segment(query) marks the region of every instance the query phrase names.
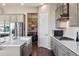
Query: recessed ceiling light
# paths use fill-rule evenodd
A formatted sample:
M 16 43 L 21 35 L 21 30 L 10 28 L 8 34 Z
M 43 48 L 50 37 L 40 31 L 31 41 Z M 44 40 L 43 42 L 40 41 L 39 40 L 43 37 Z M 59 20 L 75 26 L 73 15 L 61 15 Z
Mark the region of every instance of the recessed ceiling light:
M 2 5 L 5 6 L 7 4 L 3 3 Z
M 21 3 L 21 6 L 25 5 L 23 4 L 25 3 Z

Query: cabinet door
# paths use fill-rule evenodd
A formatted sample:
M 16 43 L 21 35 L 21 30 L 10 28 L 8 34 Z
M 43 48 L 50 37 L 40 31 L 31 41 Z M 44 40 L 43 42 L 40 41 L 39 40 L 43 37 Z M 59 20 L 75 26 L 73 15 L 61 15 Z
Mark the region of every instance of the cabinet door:
M 63 48 L 62 50 L 59 46 L 58 51 L 58 56 L 68 56 L 63 50 Z
M 58 56 L 58 47 L 55 43 L 55 48 L 54 46 L 55 50 L 55 55 Z
M 10 22 L 17 22 L 17 16 L 15 15 L 9 15 L 9 18 Z
M 30 39 L 27 45 L 27 55 L 29 56 L 32 52 L 32 41 Z
M 56 49 L 57 51 L 56 47 L 56 44 L 54 40 L 56 39 L 52 38 L 51 39 L 51 47 L 54 54 L 56 55 Z
M 20 22 L 24 22 L 24 15 L 17 15 L 17 21 Z
M 6 23 L 9 22 L 9 18 L 8 15 L 0 15 L 0 24 L 4 24 L 5 21 Z
M 32 41 L 30 39 L 28 42 L 23 45 L 22 51 L 22 55 L 25 56 L 29 56 L 32 52 Z
M 22 50 L 22 56 L 27 56 L 28 55 L 27 44 L 25 44 L 21 47 L 23 47 Z
M 62 45 L 60 47 L 58 44 L 58 56 L 76 56 L 76 54 L 74 53 L 69 49 Z
M 77 12 L 77 3 L 70 3 L 69 6 L 69 21 L 70 21 L 69 25 L 72 26 L 79 26 L 77 20 L 77 15 L 78 17 Z
M 68 51 L 67 55 L 70 56 L 78 56 L 76 54 L 70 51 Z
M 54 44 L 52 36 L 51 38 L 51 47 L 53 51 L 54 49 Z

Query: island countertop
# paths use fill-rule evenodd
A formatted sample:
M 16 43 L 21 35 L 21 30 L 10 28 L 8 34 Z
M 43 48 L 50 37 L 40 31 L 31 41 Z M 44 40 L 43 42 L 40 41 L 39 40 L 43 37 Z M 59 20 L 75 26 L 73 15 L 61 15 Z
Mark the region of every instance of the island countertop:
M 7 40 L 5 42 L 0 44 L 0 46 L 18 46 L 18 47 L 22 45 L 27 42 L 27 45 L 31 39 L 31 37 L 20 37 L 17 39 L 10 40 L 9 38 L 4 38 Z
M 55 41 L 56 41 L 64 46 L 70 50 L 74 53 L 78 55 L 79 55 L 79 42 L 74 41 L 76 40 L 71 41 L 70 39 L 70 41 L 66 40 L 59 40 L 54 37 L 55 36 L 50 35 L 51 37 L 55 39 Z
M 5 39 L 5 42 L 0 44 L 0 56 L 22 56 L 23 54 L 24 49 L 28 46 L 30 46 L 30 49 L 31 47 L 30 43 L 31 45 L 30 41 L 31 43 L 31 37 L 20 37 L 16 39 L 10 39 L 9 37 L 5 37 L 7 38 L 3 38 Z M 31 52 L 29 48 L 28 52 L 29 50 L 29 53 L 26 53 L 29 55 Z M 2 38 L 0 38 L 0 39 L 4 39 Z M 27 47 L 27 49 L 28 49 L 28 48 Z M 26 49 L 26 51 L 27 51 L 27 50 Z

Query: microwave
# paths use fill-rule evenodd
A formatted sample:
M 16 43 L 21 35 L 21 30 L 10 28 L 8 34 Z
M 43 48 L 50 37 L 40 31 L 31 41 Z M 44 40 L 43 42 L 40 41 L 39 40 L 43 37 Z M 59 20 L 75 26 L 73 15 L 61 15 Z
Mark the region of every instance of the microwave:
M 63 36 L 63 30 L 54 30 L 54 36 Z

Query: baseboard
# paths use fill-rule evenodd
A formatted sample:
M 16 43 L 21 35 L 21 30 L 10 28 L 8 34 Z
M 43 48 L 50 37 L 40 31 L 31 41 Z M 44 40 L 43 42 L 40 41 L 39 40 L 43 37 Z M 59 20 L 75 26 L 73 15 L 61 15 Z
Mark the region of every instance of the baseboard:
M 46 47 L 44 46 L 38 45 L 38 47 L 43 47 L 48 49 L 51 50 L 51 48 L 50 47 Z

